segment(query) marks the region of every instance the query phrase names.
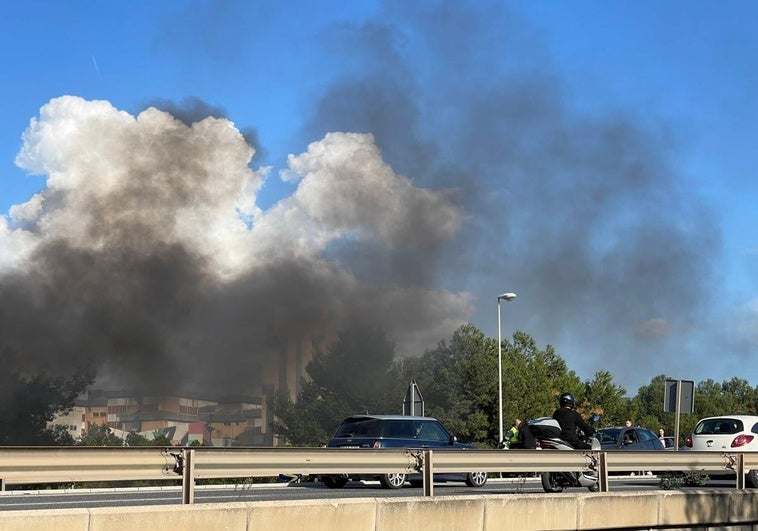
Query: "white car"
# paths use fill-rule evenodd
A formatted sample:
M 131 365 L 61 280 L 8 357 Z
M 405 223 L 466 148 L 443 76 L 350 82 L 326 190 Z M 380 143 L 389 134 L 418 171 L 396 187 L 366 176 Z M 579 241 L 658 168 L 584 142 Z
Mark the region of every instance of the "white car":
M 758 451 L 758 416 L 750 415 L 724 415 L 726 416 L 710 417 L 702 419 L 697 423 L 692 433 L 685 438 L 684 450 L 703 451 L 712 451 L 728 453 L 735 452 L 753 452 Z M 746 474 L 746 484 L 758 489 L 758 470 L 748 470 Z

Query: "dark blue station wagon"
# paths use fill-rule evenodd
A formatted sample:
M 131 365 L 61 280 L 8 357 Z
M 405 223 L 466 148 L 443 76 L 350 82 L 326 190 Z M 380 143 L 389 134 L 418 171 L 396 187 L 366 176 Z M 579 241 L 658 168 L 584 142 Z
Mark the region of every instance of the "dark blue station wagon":
M 337 448 L 370 448 L 374 449 L 391 448 L 446 450 L 457 450 L 476 449 L 473 445 L 461 443 L 437 419 L 428 417 L 393 415 L 354 415 L 343 420 L 326 447 Z M 394 473 L 390 474 L 328 475 L 320 478 L 328 488 L 341 488 L 350 480 L 378 480 L 384 488 L 399 489 L 408 480 L 412 486 L 422 486 L 421 474 Z M 472 487 L 482 487 L 487 481 L 487 472 L 472 472 L 455 474 L 434 474 L 435 482 L 462 481 Z

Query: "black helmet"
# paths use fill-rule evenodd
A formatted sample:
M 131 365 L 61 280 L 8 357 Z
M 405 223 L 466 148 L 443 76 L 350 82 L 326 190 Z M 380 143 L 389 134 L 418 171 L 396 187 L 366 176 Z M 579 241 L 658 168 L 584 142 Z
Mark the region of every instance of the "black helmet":
M 568 407 L 572 409 L 575 407 L 575 399 L 572 393 L 567 392 L 560 394 L 559 401 L 560 407 Z

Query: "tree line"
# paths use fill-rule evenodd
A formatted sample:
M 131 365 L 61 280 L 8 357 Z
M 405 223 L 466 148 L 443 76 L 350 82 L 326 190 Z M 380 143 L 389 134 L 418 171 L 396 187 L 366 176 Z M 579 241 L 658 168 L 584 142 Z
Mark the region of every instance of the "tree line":
M 410 381 L 415 380 L 424 398 L 426 415 L 438 418 L 461 440 L 486 448 L 496 446 L 499 428 L 497 367 L 498 359 L 498 340 L 487 337 L 471 323 L 457 329 L 449 340 L 443 341 L 420 357 L 396 358 L 394 344 L 381 330 L 355 330 L 341 333 L 325 352 L 317 352 L 307 367 L 301 391 L 294 402 L 285 391 L 277 394 L 271 404 L 276 418 L 272 431 L 288 446 L 323 446 L 344 417 L 359 413 L 402 414 L 402 402 Z M 610 372 L 602 370 L 583 381 L 549 345 L 541 349 L 529 334 L 519 331 L 502 342 L 503 404 L 505 430 L 513 420 L 550 416 L 557 406 L 557 397 L 564 391 L 572 392 L 577 400 L 577 410 L 596 428 L 623 425 L 627 419 L 656 433 L 662 427 L 669 436 L 674 434 L 675 413 L 663 412 L 666 374 L 656 376 L 629 398 L 626 389 L 615 383 Z M 745 379 L 735 378 L 719 383 L 709 379 L 695 384 L 694 413 L 680 414 L 680 445 L 700 418 L 719 414 L 758 414 L 758 387 L 752 387 Z
M 324 352 L 316 352 L 307 367 L 298 397 L 293 402 L 285 390 L 273 397 L 271 404 L 275 418 L 272 431 L 285 445 L 306 447 L 324 445 L 343 418 L 357 413 L 400 414 L 409 381 L 415 380 L 424 398 L 426 415 L 438 418 L 462 441 L 471 442 L 484 448 L 497 446 L 498 432 L 498 344 L 471 323 L 458 328 L 450 338 L 418 357 L 396 357 L 394 342 L 380 329 L 358 329 L 342 332 Z M 591 379 L 581 380 L 549 344 L 542 349 L 529 334 L 519 331 L 502 341 L 503 409 L 505 429 L 516 418 L 526 419 L 552 415 L 560 392 L 571 391 L 577 399 L 577 409 L 596 427 L 622 425 L 626 419 L 657 432 L 662 427 L 671 436 L 674 432 L 674 414 L 663 412 L 665 375 L 658 375 L 629 398 L 626 389 L 615 383 L 609 371 L 597 371 Z M 0 376 L 0 446 L 57 445 L 117 446 L 170 445 L 169 441 L 149 440 L 135 433 L 122 440 L 106 426 L 89 426 L 84 435 L 77 441 L 62 427 L 46 427 L 57 412 L 71 410 L 77 395 L 93 382 L 93 376 L 85 370 L 65 377 L 26 374 L 16 369 L 7 352 L 0 352 L 0 360 L 6 368 Z M 735 378 L 720 383 L 709 379 L 695 385 L 694 413 L 680 415 L 680 444 L 701 417 L 727 414 L 758 414 L 758 387 L 752 387 L 745 379 Z

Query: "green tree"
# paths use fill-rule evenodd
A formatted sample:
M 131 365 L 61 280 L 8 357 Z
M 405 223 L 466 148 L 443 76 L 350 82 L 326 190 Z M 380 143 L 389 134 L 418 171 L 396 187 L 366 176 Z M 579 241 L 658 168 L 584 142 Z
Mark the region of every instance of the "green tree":
M 414 368 L 420 372 L 410 376 L 416 378 L 426 403 L 427 413 L 438 418 L 462 440 L 490 447 L 496 445 L 499 431 L 498 396 L 498 354 L 497 341 L 487 337 L 473 325 L 467 324 L 456 330 L 449 342 L 441 342 L 435 350 L 426 353 Z M 562 390 L 569 390 L 580 396 L 584 390 L 581 380 L 567 368 L 565 361 L 549 345 L 544 349 L 538 348 L 534 339 L 524 332 L 515 332 L 512 343 L 505 339 L 502 347 L 503 365 L 503 407 L 504 429 L 508 427 L 514 418 L 550 416 L 557 406 L 557 398 Z
M 721 385 L 725 395 L 732 397 L 727 411 L 733 414 L 755 415 L 758 411 L 758 387 L 751 387 L 747 380 L 735 377 L 730 380 L 726 381 Z
M 132 431 L 125 436 L 125 445 L 130 447 L 137 446 L 172 446 L 171 442 L 164 433 L 154 433 L 152 440 L 136 432 Z
M 276 416 L 273 427 L 273 433 L 279 437 L 286 445 L 301 447 L 311 447 L 323 445 L 331 435 L 327 427 L 333 424 L 334 420 L 327 412 L 327 400 L 322 396 L 313 394 L 318 388 L 306 383 L 296 403 L 292 400 L 286 391 L 281 391 L 277 393 L 273 400 L 272 406 Z M 327 426 L 323 425 L 320 419 L 326 420 Z
M 557 398 L 563 392 L 572 392 L 580 405 L 583 401 L 584 388 L 581 381 L 575 373 L 569 370 L 564 360 L 557 354 L 552 346 L 548 345 L 543 349 L 539 348 L 533 337 L 523 331 L 518 331 L 513 334 L 513 343 L 506 341 L 503 350 L 503 372 L 504 376 L 503 389 L 504 415 L 506 419 L 521 418 L 536 418 L 551 415 L 558 405 Z
M 493 435 L 493 425 L 497 404 L 497 379 L 496 342 L 485 337 L 483 333 L 471 324 L 466 324 L 455 331 L 449 343 L 441 341 L 435 350 L 427 352 L 415 369 L 422 371 L 414 376 L 425 399 L 426 414 L 437 418 L 462 440 L 483 444 L 492 444 L 495 439 Z
M 139 446 L 150 446 L 150 441 L 145 436 L 141 435 L 137 432 L 131 431 L 126 436 L 124 440 L 125 445 L 130 447 Z
M 42 372 L 30 374 L 21 369 L 21 365 L 16 358 L 7 351 L 0 352 L 0 364 L 4 368 L 0 372 L 0 446 L 17 445 L 61 445 L 70 444 L 72 439 L 66 430 L 47 427 L 57 412 L 66 411 L 73 407 L 76 396 L 92 382 L 92 374 L 83 370 L 66 377 L 49 375 Z
M 88 423 L 87 428 L 85 432 L 77 443 L 78 446 L 123 446 L 124 442 L 121 438 L 114 434 L 110 427 L 106 424 L 102 424 L 100 425 Z
M 664 412 L 665 381 L 670 378 L 663 374 L 655 376 L 649 385 L 640 387 L 630 403 L 629 416 L 635 424 L 647 427 L 656 433 L 659 428 L 663 428 L 669 436 L 673 436 L 675 432 L 675 413 Z M 680 435 L 685 431 L 681 427 L 689 425 L 689 429 L 694 426 L 695 419 L 689 419 L 687 414 L 682 414 L 680 418 Z M 680 436 L 680 442 L 684 439 Z
M 679 445 L 683 443 L 685 438 L 694 428 L 698 420 L 705 417 L 739 413 L 754 414 L 758 411 L 758 389 L 751 387 L 745 379 L 735 378 L 720 383 L 710 379 L 702 381 L 695 386 L 694 413 L 681 413 L 679 424 Z M 657 375 L 648 386 L 641 387 L 631 402 L 631 411 L 636 423 L 655 431 L 662 427 L 670 435 L 675 434 L 675 413 L 663 411 L 666 379 L 671 379 L 664 375 Z
M 309 377 L 304 380 L 297 402 L 284 393 L 276 394 L 271 403 L 276 419 L 272 431 L 289 445 L 308 446 L 323 444 L 344 417 L 357 413 L 400 413 L 408 383 L 415 379 L 425 400 L 425 414 L 439 418 L 459 439 L 485 446 L 495 446 L 498 433 L 498 342 L 487 337 L 473 325 L 467 324 L 456 330 L 448 341 L 443 340 L 436 347 L 420 356 L 394 360 L 394 345 L 382 331 L 365 329 L 342 333 L 326 352 L 318 352 L 306 369 Z M 627 418 L 654 431 L 663 428 L 670 434 L 674 434 L 674 414 L 662 411 L 666 375 L 658 375 L 630 400 L 625 398 L 626 390 L 614 383 L 610 371 L 599 371 L 589 380 L 583 382 L 550 345 L 540 349 L 529 334 L 518 331 L 502 342 L 503 404 L 504 428 L 515 418 L 533 418 L 553 415 L 560 392 L 572 392 L 577 400 L 577 410 L 588 420 L 599 414 L 599 426 L 619 425 Z M 695 391 L 695 413 L 680 415 L 680 444 L 699 418 L 727 413 L 756 413 L 758 409 L 758 391 L 743 380 L 735 378 L 720 384 L 709 380 L 699 383 Z
M 56 446 L 71 446 L 75 445 L 76 441 L 69 431 L 67 426 L 58 425 L 54 425 L 46 430 L 51 434 L 51 445 Z
M 732 379 L 722 382 L 721 387 L 722 398 L 721 403 L 723 409 L 720 415 L 725 411 L 731 414 L 755 414 L 758 410 L 758 390 L 752 388 L 746 380 L 734 376 Z
M 626 389 L 613 383 L 613 377 L 609 371 L 597 371 L 592 380 L 586 381 L 583 402 L 583 409 L 588 419 L 593 419 L 595 415 L 599 416 L 599 426 L 612 426 L 621 425 L 629 415 L 630 404 L 625 400 Z

